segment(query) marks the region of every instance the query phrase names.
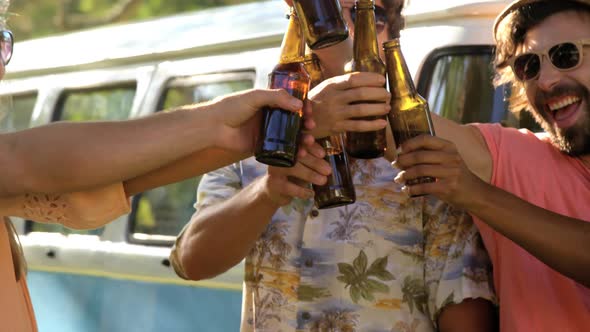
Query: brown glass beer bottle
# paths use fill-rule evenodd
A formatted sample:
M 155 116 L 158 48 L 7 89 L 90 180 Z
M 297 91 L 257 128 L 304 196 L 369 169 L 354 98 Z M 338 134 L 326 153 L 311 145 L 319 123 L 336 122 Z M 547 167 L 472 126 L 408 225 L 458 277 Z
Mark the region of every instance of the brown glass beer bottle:
M 313 185 L 315 206 L 319 209 L 325 209 L 354 203 L 356 199 L 355 191 L 349 166 L 349 161 L 343 146 L 342 135 L 334 135 L 315 140 L 324 148 L 326 154 L 324 159 L 331 165 L 332 172 L 328 177 L 326 184 L 322 185 Z M 305 60 L 305 66 L 311 78 L 311 87 L 313 88 L 323 80 L 322 74 L 319 61 L 313 54 L 307 53 Z
M 389 114 L 389 121 L 393 134 L 395 142 L 398 147 L 409 139 L 422 134 L 435 135 L 427 101 L 421 96 L 417 92 L 403 55 L 401 51 L 399 39 L 397 38 L 384 43 L 383 47 L 385 51 L 388 75 L 389 88 L 391 93 L 391 110 Z M 421 177 L 407 182 L 406 185 L 412 185 L 422 183 L 434 182 L 436 180 L 431 177 Z
M 274 107 L 265 107 L 263 111 L 263 120 L 255 154 L 256 160 L 267 165 L 282 167 L 291 167 L 295 165 L 299 142 L 303 111 L 293 112 Z M 282 43 L 280 60 L 269 75 L 269 88 L 274 89 L 280 88 L 285 90 L 293 96 L 303 101 L 306 99 L 310 83 L 310 77 L 304 67 L 304 62 L 305 43 L 297 16 L 291 11 L 289 24 Z
M 376 34 L 374 8 L 374 0 L 357 0 L 355 4 L 356 8 L 356 20 L 354 32 L 353 50 L 353 58 L 345 67 L 346 72 L 373 72 L 386 76 L 386 66 L 380 58 Z M 346 150 L 351 157 L 363 159 L 369 159 L 383 156 L 386 148 L 386 129 L 370 132 L 347 132 L 345 143 Z M 381 117 L 375 116 L 360 118 L 366 120 L 374 120 L 380 118 L 386 119 L 385 115 Z M 374 101 L 358 101 L 357 103 L 379 103 Z
M 340 4 L 338 0 L 294 0 L 293 3 L 295 11 L 300 20 L 307 43 L 311 49 L 319 49 L 333 45 L 347 39 L 348 35 L 348 28 L 342 16 Z

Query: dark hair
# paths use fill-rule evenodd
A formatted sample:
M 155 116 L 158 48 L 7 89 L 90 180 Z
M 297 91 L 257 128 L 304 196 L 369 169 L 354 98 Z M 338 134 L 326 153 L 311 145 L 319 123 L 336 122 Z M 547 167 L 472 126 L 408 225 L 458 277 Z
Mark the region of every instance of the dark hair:
M 388 22 L 389 32 L 388 30 L 389 35 L 388 37 L 392 39 L 400 37 L 400 31 L 404 28 L 405 24 L 405 19 L 401 13 L 403 8 L 405 4 L 405 0 L 382 0 L 383 3 L 386 10 Z
M 585 5 L 574 1 L 540 1 L 523 6 L 515 10 L 505 18 L 501 23 L 496 34 L 496 51 L 494 63 L 496 70 L 496 75 L 493 82 L 497 86 L 507 83 L 512 83 L 512 94 L 509 101 L 511 111 L 516 112 L 529 107 L 530 105 L 527 99 L 523 83 L 516 80 L 510 67 L 508 64 L 508 60 L 515 55 L 517 50 L 523 43 L 527 32 L 547 18 L 557 13 L 568 11 L 574 11 L 586 14 L 590 14 L 590 6 Z

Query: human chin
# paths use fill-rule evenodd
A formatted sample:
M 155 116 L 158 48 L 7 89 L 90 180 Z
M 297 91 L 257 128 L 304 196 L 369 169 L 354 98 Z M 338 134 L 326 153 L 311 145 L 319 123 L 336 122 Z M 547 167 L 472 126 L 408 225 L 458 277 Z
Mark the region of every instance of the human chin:
M 590 112 L 586 103 L 585 102 L 584 112 L 577 123 L 573 126 L 562 130 L 557 130 L 558 134 L 556 136 L 558 146 L 562 152 L 575 157 L 590 154 Z
M 575 125 L 565 128 L 560 128 L 554 124 L 554 122 L 546 112 L 539 112 L 535 110 L 533 113 L 534 118 L 549 135 L 554 146 L 562 152 L 574 157 L 583 155 L 590 154 L 590 111 L 588 107 L 587 98 L 584 98 L 584 102 L 580 105 L 582 108 L 582 113 Z

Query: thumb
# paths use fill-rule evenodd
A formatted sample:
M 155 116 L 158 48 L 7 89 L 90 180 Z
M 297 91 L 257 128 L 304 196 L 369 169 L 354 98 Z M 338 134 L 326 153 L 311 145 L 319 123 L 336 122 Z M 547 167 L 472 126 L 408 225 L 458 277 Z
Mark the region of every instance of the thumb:
M 253 103 L 256 108 L 260 108 L 264 106 L 275 107 L 291 111 L 297 111 L 301 110 L 303 106 L 303 102 L 297 98 L 290 95 L 285 90 L 281 89 L 262 89 L 257 91 L 254 95 Z

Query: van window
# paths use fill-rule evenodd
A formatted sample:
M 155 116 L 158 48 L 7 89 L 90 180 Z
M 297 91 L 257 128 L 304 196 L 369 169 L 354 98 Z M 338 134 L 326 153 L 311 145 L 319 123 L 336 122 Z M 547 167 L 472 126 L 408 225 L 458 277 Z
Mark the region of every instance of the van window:
M 528 128 L 534 131 L 540 131 L 538 127 L 525 112 L 516 115 L 508 111 L 507 98 L 510 92 L 509 87 L 503 86 L 496 88 L 492 86 L 494 71 L 492 64 L 494 48 L 490 46 L 476 45 L 478 46 L 460 46 L 448 47 L 435 50 L 429 55 L 425 61 L 418 84 L 418 91 L 428 100 L 431 111 L 444 117 L 460 123 L 487 122 L 498 122 L 505 126 Z
M 136 91 L 136 83 L 131 83 L 126 85 L 82 90 L 69 90 L 63 93 L 60 97 L 53 115 L 53 121 L 75 121 L 118 120 L 128 119 L 131 111 Z M 28 222 L 27 227 L 27 232 L 56 232 L 64 234 L 76 234 L 101 235 L 105 227 L 92 230 L 76 230 L 70 229 L 58 224 L 52 224 Z
M 37 98 L 37 92 L 31 93 L 0 96 L 0 132 L 8 132 L 21 130 L 29 128 L 33 111 Z
M 196 196 L 196 191 L 200 178 L 198 177 L 173 184 L 154 189 L 135 196 L 133 200 L 133 211 L 130 217 L 130 227 L 129 242 L 151 244 L 170 245 L 188 221 L 194 212 L 193 206 Z M 235 73 L 229 74 L 183 77 L 170 80 L 167 84 L 160 101 L 160 110 L 169 109 L 188 104 L 208 101 L 219 96 L 234 92 L 253 88 L 254 82 L 254 73 Z

